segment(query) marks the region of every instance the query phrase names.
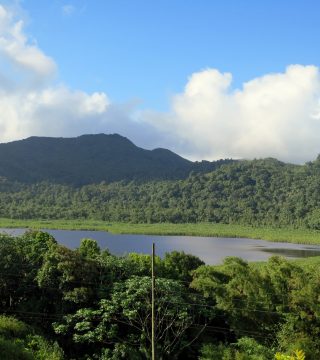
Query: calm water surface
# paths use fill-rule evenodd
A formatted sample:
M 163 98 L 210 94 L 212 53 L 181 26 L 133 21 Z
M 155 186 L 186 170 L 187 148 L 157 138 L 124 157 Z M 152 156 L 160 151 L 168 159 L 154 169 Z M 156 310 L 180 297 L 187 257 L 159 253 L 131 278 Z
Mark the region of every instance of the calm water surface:
M 166 252 L 170 252 L 174 250 L 183 251 L 197 256 L 208 264 L 219 264 L 227 256 L 237 256 L 249 261 L 261 261 L 266 260 L 273 255 L 280 255 L 290 258 L 297 258 L 313 256 L 320 256 L 320 246 L 283 243 L 275 243 L 262 240 L 256 240 L 244 238 L 228 238 L 206 237 L 184 236 L 161 236 L 113 234 L 101 231 L 81 231 L 59 230 L 44 230 L 53 235 L 58 242 L 72 249 L 79 247 L 81 239 L 86 238 L 91 238 L 96 240 L 102 249 L 108 248 L 110 252 L 117 255 L 121 255 L 132 252 L 145 253 L 150 253 L 153 241 L 156 245 L 156 254 L 162 257 Z M 25 229 L 0 229 L 0 231 L 15 235 L 20 235 L 24 233 Z

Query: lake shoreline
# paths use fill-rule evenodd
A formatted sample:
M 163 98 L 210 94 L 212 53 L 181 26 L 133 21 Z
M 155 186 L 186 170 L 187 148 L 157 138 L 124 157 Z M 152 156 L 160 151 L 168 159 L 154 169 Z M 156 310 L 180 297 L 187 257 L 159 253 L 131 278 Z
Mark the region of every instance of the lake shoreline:
M 265 261 L 271 256 L 278 255 L 292 259 L 320 256 L 320 245 L 311 245 L 282 242 L 277 243 L 260 240 L 245 238 L 232 238 L 210 237 L 154 235 L 128 234 L 115 234 L 110 232 L 93 230 L 60 230 L 46 229 L 45 231 L 54 237 L 59 244 L 65 246 L 70 249 L 75 249 L 79 248 L 82 239 L 94 239 L 101 250 L 107 249 L 112 254 L 118 256 L 124 256 L 131 253 L 150 254 L 152 245 L 155 244 L 157 256 L 164 258 L 166 254 L 175 251 L 182 251 L 185 253 L 194 255 L 209 265 L 217 265 L 222 263 L 227 256 L 238 257 L 250 262 Z M 25 232 L 26 228 L 13 228 L 9 229 L 2 228 L 2 232 L 17 237 L 21 236 Z
M 320 245 L 320 231 L 298 228 L 299 229 L 289 228 L 282 228 L 229 224 L 197 223 L 175 224 L 167 223 L 147 224 L 113 223 L 97 220 L 25 220 L 0 218 L 0 228 L 18 228 L 41 229 L 64 230 L 75 230 L 106 231 L 115 234 L 163 235 L 170 236 L 188 236 L 211 237 L 238 238 L 246 238 L 260 240 L 265 240 L 275 242 L 284 242 L 301 244 Z

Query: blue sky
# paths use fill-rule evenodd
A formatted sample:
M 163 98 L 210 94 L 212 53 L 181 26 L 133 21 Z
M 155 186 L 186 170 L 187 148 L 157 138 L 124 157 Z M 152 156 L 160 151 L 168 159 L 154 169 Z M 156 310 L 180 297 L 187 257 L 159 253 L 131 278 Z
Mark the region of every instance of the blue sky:
M 51 0 L 0 0 L 0 141 L 5 142 L 33 135 L 44 136 L 76 136 L 86 133 L 120 133 L 144 148 L 166 147 L 190 159 L 244 158 L 275 157 L 285 161 L 300 163 L 314 159 L 320 152 L 320 49 L 318 45 L 320 34 L 320 2 L 316 0 L 222 0 L 83 0 L 73 1 Z
M 171 94 L 182 90 L 188 77 L 194 72 L 207 68 L 216 68 L 223 72 L 231 72 L 234 78 L 232 87 L 241 87 L 243 82 L 267 73 L 283 71 L 288 64 L 311 64 L 319 66 L 320 50 L 318 43 L 320 36 L 320 2 L 307 0 L 270 0 L 266 1 L 248 0 L 157 0 L 94 0 L 88 1 L 26 0 L 21 4 L 31 18 L 27 30 L 37 41 L 45 53 L 53 57 L 58 65 L 60 78 L 71 86 L 88 91 L 106 91 L 112 100 L 121 102 L 136 97 L 143 101 L 143 106 L 158 109 L 166 109 Z M 70 14 L 64 14 L 63 9 L 66 5 L 70 10 Z

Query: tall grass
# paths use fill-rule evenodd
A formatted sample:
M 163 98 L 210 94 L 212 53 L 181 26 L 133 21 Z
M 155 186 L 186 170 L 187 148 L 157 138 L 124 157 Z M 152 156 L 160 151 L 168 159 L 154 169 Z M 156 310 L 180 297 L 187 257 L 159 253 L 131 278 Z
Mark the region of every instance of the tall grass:
M 156 224 L 111 223 L 97 220 L 21 220 L 0 218 L 0 228 L 24 228 L 47 229 L 76 230 L 94 230 L 107 231 L 120 234 L 138 234 L 161 235 L 182 235 L 212 237 L 229 237 L 236 238 L 240 237 L 256 239 L 262 239 L 277 242 L 286 242 L 306 244 L 320 244 L 320 231 L 314 231 L 307 229 L 279 228 L 269 227 L 261 227 L 230 224 L 195 223 L 179 224 L 164 223 Z

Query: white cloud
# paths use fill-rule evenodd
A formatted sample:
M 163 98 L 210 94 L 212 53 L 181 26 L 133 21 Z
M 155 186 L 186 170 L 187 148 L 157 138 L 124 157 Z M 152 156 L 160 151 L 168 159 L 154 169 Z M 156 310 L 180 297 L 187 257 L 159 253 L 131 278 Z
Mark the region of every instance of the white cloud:
M 13 14 L 7 10 L 4 6 L 0 5 L 0 55 L 3 61 L 5 58 L 11 66 L 15 66 L 18 71 L 29 71 L 33 76 L 44 77 L 50 76 L 56 71 L 56 66 L 53 60 L 42 52 L 36 45 L 29 42 L 23 32 L 23 28 L 24 24 L 22 20 L 15 20 Z
M 228 73 L 221 73 L 214 69 L 208 69 L 194 74 L 190 77 L 183 93 L 172 97 L 172 112 L 163 114 L 149 112 L 145 114 L 147 121 L 169 136 L 168 146 L 175 141 L 176 145 L 175 149 L 190 157 L 198 159 L 204 158 L 211 159 L 225 157 L 245 158 L 266 157 L 272 156 L 286 161 L 301 162 L 314 159 L 320 151 L 320 78 L 319 69 L 314 66 L 291 65 L 282 73 L 266 75 L 252 80 L 244 84 L 242 89 L 231 90 L 232 75 Z
M 141 125 L 131 120 L 129 115 L 133 108 L 127 105 L 119 106 L 113 105 L 106 94 L 95 92 L 91 94 L 81 91 L 69 89 L 66 85 L 52 85 L 57 66 L 54 61 L 42 52 L 36 44 L 30 43 L 24 32 L 24 24 L 20 19 L 16 20 L 14 14 L 0 4 L 0 141 L 4 142 L 23 138 L 34 135 L 43 136 L 75 136 L 87 133 L 96 133 L 103 132 L 108 133 L 119 132 L 130 137 L 130 133 L 135 134 L 136 139 L 141 139 L 142 130 Z
M 159 146 L 168 148 L 190 158 L 197 159 L 214 159 L 228 157 L 240 158 L 275 157 L 285 161 L 302 162 L 314 159 L 320 151 L 320 77 L 319 68 L 313 66 L 291 65 L 282 73 L 264 75 L 245 83 L 241 89 L 232 90 L 232 74 L 222 73 L 215 69 L 208 69 L 192 74 L 187 83 L 183 92 L 172 97 L 171 111 L 164 113 L 152 111 L 136 113 L 136 103 L 116 104 L 112 103 L 106 94 L 95 92 L 91 94 L 82 91 L 70 89 L 64 84 L 56 85 L 55 80 L 57 69 L 55 62 L 27 37 L 24 31 L 24 23 L 5 7 L 0 5 L 0 142 L 15 140 L 34 135 L 43 136 L 75 136 L 87 133 L 117 133 L 126 136 L 140 146 L 151 148 Z

